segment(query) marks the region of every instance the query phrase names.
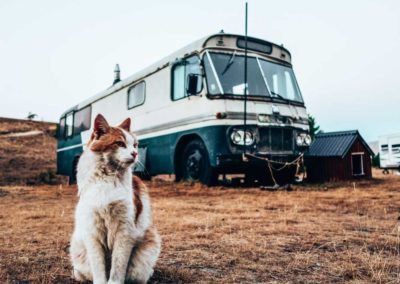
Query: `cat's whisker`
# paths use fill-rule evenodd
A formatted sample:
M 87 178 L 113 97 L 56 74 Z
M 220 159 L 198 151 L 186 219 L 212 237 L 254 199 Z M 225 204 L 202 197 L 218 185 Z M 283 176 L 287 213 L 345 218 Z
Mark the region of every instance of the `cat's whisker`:
M 136 162 L 142 166 L 144 171 L 145 171 L 145 174 L 149 174 L 149 172 L 147 170 L 145 165 L 139 160 Z

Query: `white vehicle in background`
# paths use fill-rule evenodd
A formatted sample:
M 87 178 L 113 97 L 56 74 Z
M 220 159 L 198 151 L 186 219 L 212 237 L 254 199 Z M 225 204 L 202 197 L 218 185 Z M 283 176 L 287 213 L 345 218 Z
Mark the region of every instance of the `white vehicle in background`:
M 379 146 L 380 164 L 380 168 L 384 169 L 384 173 L 388 173 L 388 169 L 400 169 L 400 133 L 389 135 L 379 137 Z

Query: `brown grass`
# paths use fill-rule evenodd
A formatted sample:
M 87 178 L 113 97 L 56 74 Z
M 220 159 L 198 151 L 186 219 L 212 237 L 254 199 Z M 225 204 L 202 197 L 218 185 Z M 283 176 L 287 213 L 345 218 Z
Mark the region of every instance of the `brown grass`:
M 32 184 L 39 183 L 48 172 L 55 173 L 56 169 L 56 138 L 54 137 L 56 129 L 56 124 L 51 123 L 23 120 L 17 120 L 5 118 L 0 118 L 0 185 L 19 184 Z M 30 136 L 14 137 L 8 135 L 15 134 L 35 130 L 43 131 L 43 134 Z
M 292 192 L 281 191 L 273 192 L 261 191 L 257 188 L 241 189 L 219 187 L 205 188 L 198 184 L 175 183 L 158 179 L 148 183 L 152 197 L 155 221 L 163 238 L 163 250 L 152 279 L 153 283 L 213 282 L 224 283 L 240 282 L 309 283 L 361 282 L 400 283 L 400 193 L 400 176 L 382 176 L 375 170 L 373 181 L 364 181 L 296 186 Z M 22 184 L 37 182 L 41 173 L 55 170 L 55 151 L 54 124 L 0 118 L 0 185 L 5 185 L 0 188 L 0 283 L 73 283 L 68 255 L 69 239 L 73 226 L 73 212 L 76 201 L 76 186 L 27 186 Z M 31 137 L 7 137 L 8 134 L 41 129 L 45 134 Z
M 379 176 L 377 180 L 338 184 L 327 189 L 322 185 L 294 187 L 294 191 L 265 192 L 258 189 L 206 188 L 196 184 L 175 184 L 171 182 L 158 180 L 148 183 L 151 190 L 155 220 L 163 239 L 163 250 L 152 279 L 152 283 L 205 282 L 234 283 L 243 282 L 252 283 L 256 282 L 297 283 L 367 282 L 396 283 L 400 281 L 400 233 L 398 220 L 400 213 L 400 176 Z M 7 282 L 72 282 L 70 275 L 71 268 L 68 257 L 68 244 L 73 225 L 73 210 L 77 200 L 75 186 L 23 186 L 13 187 L 7 186 L 0 189 L 0 278 Z
M 29 131 L 36 130 L 40 130 L 48 132 L 50 132 L 50 131 L 54 133 L 56 129 L 56 123 L 49 122 L 35 121 L 21 119 L 17 119 L 0 117 L 0 135 Z

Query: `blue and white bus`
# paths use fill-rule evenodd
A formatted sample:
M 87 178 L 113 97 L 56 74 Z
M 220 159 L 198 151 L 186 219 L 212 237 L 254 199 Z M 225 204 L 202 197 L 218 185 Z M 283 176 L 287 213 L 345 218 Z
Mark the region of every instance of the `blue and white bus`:
M 264 181 L 270 178 L 263 159 L 274 161 L 287 162 L 295 159 L 305 151 L 311 142 L 306 108 L 291 63 L 291 55 L 287 49 L 280 45 L 252 37 L 247 37 L 247 91 L 246 126 L 244 126 L 244 90 L 245 36 L 220 33 L 202 38 L 145 69 L 127 78 L 116 83 L 109 88 L 65 111 L 61 116 L 59 126 L 57 157 L 58 173 L 69 176 L 73 181 L 77 162 L 90 136 L 95 116 L 101 112 L 111 125 L 116 125 L 127 117 L 131 117 L 133 130 L 139 138 L 140 162 L 135 170 L 149 176 L 161 174 L 175 174 L 176 180 L 198 180 L 205 184 L 211 185 L 216 182 L 220 174 L 243 174 L 248 179 Z M 288 166 L 281 172 L 286 179 L 294 179 L 295 167 Z

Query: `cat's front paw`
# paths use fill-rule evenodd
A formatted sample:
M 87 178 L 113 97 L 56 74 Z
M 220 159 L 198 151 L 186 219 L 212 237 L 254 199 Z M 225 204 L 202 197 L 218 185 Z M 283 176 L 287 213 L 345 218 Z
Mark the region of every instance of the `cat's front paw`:
M 79 282 L 84 282 L 88 280 L 89 279 L 84 278 L 86 277 L 79 271 L 80 270 L 74 269 L 72 273 L 74 279 Z

